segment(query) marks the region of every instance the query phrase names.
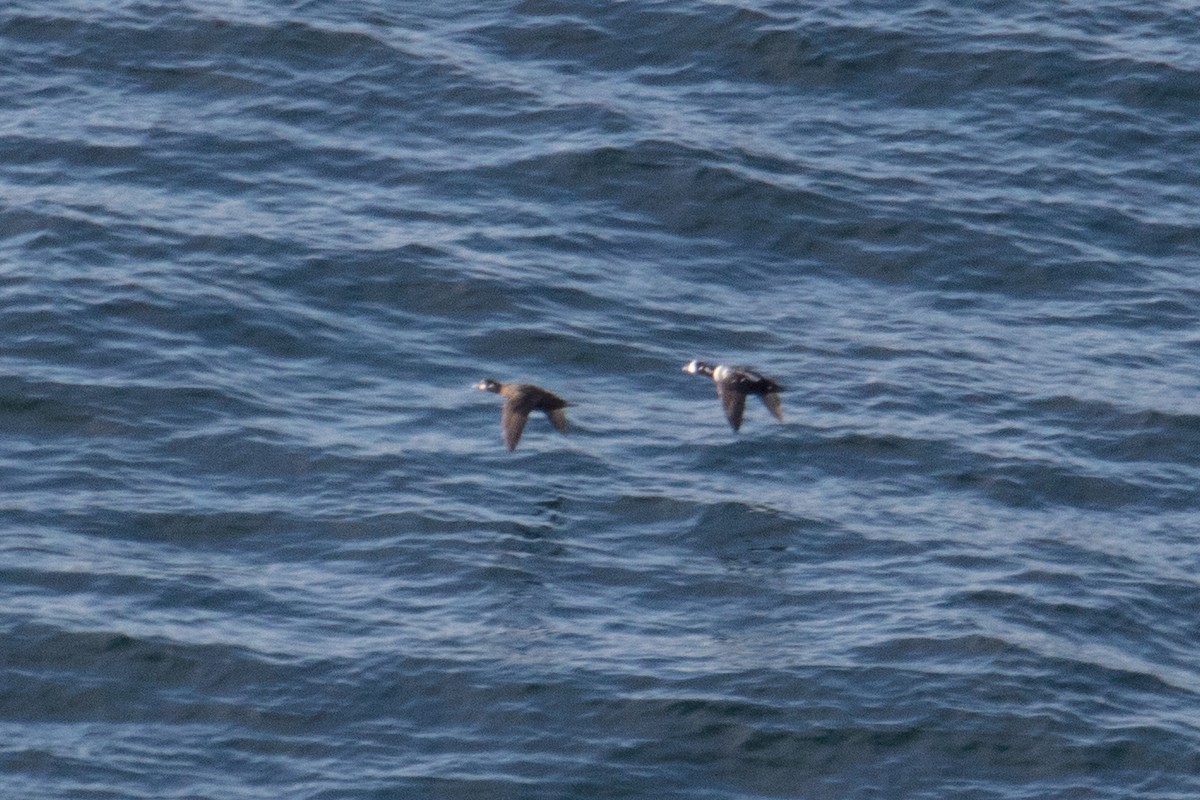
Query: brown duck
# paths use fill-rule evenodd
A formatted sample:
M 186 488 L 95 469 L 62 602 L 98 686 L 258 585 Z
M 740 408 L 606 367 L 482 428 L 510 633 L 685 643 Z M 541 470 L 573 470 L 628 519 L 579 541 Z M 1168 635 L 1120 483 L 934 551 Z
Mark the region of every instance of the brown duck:
M 515 451 L 530 413 L 536 410 L 543 411 L 556 429 L 565 434 L 568 429 L 565 408 L 569 403 L 556 395 L 540 387 L 531 384 L 513 383 L 504 384 L 489 378 L 481 381 L 475 385 L 476 389 L 494 392 L 505 398 L 501 419 L 503 438 L 508 450 Z

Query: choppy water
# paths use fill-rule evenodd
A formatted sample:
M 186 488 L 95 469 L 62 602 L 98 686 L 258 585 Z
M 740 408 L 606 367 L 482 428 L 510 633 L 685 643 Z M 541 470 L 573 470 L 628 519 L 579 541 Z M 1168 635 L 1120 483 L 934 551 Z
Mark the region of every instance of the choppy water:
M 893 3 L 527 2 L 517 4 L 25 2 L 0 8 L 0 787 L 9 798 L 1193 798 L 1200 795 L 1200 281 L 1200 13 L 1186 2 Z M 679 371 L 690 357 L 750 363 L 789 386 L 782 426 L 752 402 L 741 435 L 729 431 L 711 385 Z M 498 399 L 469 388 L 483 376 L 539 382 L 572 400 L 570 437 L 533 418 L 515 454 L 500 445 Z

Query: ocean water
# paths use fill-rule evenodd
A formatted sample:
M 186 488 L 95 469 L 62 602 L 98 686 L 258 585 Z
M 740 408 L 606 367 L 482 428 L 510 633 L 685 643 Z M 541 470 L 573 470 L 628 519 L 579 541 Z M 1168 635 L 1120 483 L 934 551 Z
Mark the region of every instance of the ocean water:
M 1185 2 L 653 2 L 110 2 L 10 0 L 0 11 L 0 794 L 7 798 L 355 799 L 362 798 L 979 798 L 1197 798 L 1200 790 L 1200 11 Z M 752 399 L 741 434 L 729 430 L 711 383 L 680 371 L 689 358 L 753 365 L 785 384 L 783 424 Z M 572 401 L 568 437 L 534 417 L 513 454 L 500 442 L 498 397 L 471 389 L 481 377 L 537 382 Z

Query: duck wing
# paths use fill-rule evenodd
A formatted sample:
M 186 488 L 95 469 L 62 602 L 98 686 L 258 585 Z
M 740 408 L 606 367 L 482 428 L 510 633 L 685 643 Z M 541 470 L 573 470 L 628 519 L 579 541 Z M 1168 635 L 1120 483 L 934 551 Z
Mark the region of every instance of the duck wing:
M 763 402 L 775 418 L 782 422 L 783 420 L 782 410 L 780 397 L 778 391 L 769 391 L 762 394 L 761 398 Z
M 743 418 L 746 398 L 746 394 L 722 383 L 717 383 L 717 391 L 727 418 L 735 432 L 739 430 Z
M 557 408 L 555 409 L 546 409 L 545 412 L 551 423 L 557 430 L 564 434 L 568 433 L 568 426 L 565 408 Z
M 520 439 L 528 417 L 529 411 L 518 407 L 513 402 L 506 402 L 502 409 L 502 431 L 507 450 L 515 450 Z

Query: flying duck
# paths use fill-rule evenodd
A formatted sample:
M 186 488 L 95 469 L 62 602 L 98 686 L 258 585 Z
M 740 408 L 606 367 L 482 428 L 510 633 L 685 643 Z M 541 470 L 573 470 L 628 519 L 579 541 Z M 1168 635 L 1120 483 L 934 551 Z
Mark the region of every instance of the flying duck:
M 683 371 L 689 374 L 709 376 L 713 379 L 727 418 L 735 432 L 739 430 L 742 422 L 747 394 L 758 395 L 776 419 L 783 421 L 781 404 L 779 393 L 785 389 L 775 381 L 748 367 L 740 366 L 712 365 L 695 359 L 683 366 Z
M 568 429 L 565 408 L 569 403 L 556 395 L 540 387 L 531 384 L 513 383 L 504 384 L 488 377 L 475 385 L 476 389 L 497 393 L 505 398 L 501 419 L 503 438 L 508 450 L 515 450 L 530 413 L 536 410 L 543 411 L 557 430 L 566 434 Z

